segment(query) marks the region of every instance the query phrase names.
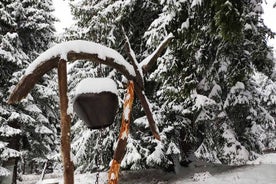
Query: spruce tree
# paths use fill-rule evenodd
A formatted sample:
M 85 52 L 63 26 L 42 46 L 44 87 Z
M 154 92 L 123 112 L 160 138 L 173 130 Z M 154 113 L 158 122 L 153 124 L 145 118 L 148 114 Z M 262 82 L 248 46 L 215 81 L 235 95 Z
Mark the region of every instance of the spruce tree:
M 10 169 L 9 175 L 13 176 L 12 182 L 16 184 L 16 173 L 19 165 L 22 166 L 20 171 L 29 172 L 25 166 L 31 164 L 35 167 L 42 167 L 41 163 L 48 159 L 50 154 L 56 151 L 56 147 L 57 129 L 56 125 L 57 121 L 57 102 L 55 89 L 51 88 L 54 86 L 47 76 L 49 82 L 41 81 L 40 85 L 36 86 L 32 94 L 27 96 L 27 99 L 20 104 L 11 106 L 6 103 L 10 91 L 19 80 L 28 64 L 36 57 L 39 52 L 46 49 L 53 40 L 53 23 L 54 19 L 51 14 L 52 9 L 51 1 L 8 1 L 0 2 L 1 14 L 1 32 L 0 36 L 1 40 L 0 44 L 1 72 L 1 111 L 0 109 L 1 119 L 0 129 L 1 145 L 0 154 L 1 160 L 0 164 L 1 168 L 1 175 L 7 175 L 8 173 L 6 169 Z M 5 178 L 0 180 L 4 182 Z
M 197 157 L 212 162 L 230 164 L 243 164 L 249 159 L 253 159 L 257 153 L 261 153 L 268 140 L 263 137 L 267 131 L 266 127 L 271 127 L 271 131 L 274 131 L 274 121 L 266 106 L 261 100 L 259 89 L 260 85 L 254 79 L 255 72 L 261 72 L 269 78 L 272 78 L 274 62 L 270 56 L 272 49 L 266 45 L 267 37 L 273 35 L 270 29 L 265 26 L 261 17 L 261 1 L 244 1 L 238 2 L 233 0 L 197 1 L 175 1 L 171 0 L 159 1 L 95 1 L 91 2 L 83 0 L 77 4 L 72 3 L 73 13 L 78 22 L 71 32 L 71 38 L 80 38 L 95 41 L 111 47 L 123 53 L 123 38 L 119 27 L 124 27 L 136 54 L 138 60 L 142 60 L 158 46 L 162 39 L 172 32 L 175 38 L 172 44 L 158 61 L 152 74 L 146 76 L 145 86 L 145 92 L 153 110 L 154 117 L 158 123 L 162 142 L 155 141 L 150 134 L 146 118 L 139 105 L 134 106 L 132 128 L 125 158 L 122 162 L 122 166 L 129 169 L 138 169 L 152 167 L 168 168 L 175 163 L 175 155 L 180 156 L 180 162 L 184 164 L 189 163 L 190 156 L 194 153 Z M 111 141 L 115 142 L 112 137 Z
M 162 66 L 166 66 L 166 70 L 162 67 L 158 68 L 153 78 L 159 77 L 165 86 L 158 90 L 163 98 L 161 104 L 173 102 L 181 105 L 174 117 L 185 117 L 189 119 L 193 140 L 188 148 L 196 150 L 196 156 L 212 161 L 231 164 L 241 164 L 262 150 L 264 140 L 259 140 L 259 136 L 264 131 L 261 127 L 265 124 L 273 128 L 274 122 L 269 114 L 260 103 L 260 97 L 258 93 L 258 85 L 252 78 L 256 70 L 270 77 L 273 71 L 273 62 L 271 58 L 267 57 L 272 51 L 266 44 L 266 36 L 271 35 L 271 31 L 264 25 L 260 15 L 260 2 L 212 1 L 199 2 L 199 1 L 173 3 L 172 1 L 164 1 L 164 10 L 146 34 L 150 45 L 154 39 L 163 36 L 167 29 L 172 31 L 176 38 L 171 50 L 160 62 Z M 186 104 L 187 98 L 192 98 L 191 104 Z M 168 116 L 163 116 L 170 121 L 175 122 Z M 184 141 L 186 137 L 181 137 L 180 142 Z M 190 150 L 179 149 L 184 153 Z M 168 20 L 165 27 L 163 20 Z M 215 103 L 209 104 L 213 99 Z M 172 75 L 171 71 L 178 76 Z
M 67 38 L 72 39 L 79 38 L 101 43 L 114 49 L 125 55 L 124 44 L 124 38 L 122 28 L 123 27 L 130 39 L 131 45 L 137 53 L 137 58 L 142 58 L 142 54 L 140 50 L 142 50 L 145 44 L 141 38 L 148 26 L 157 14 L 156 12 L 160 10 L 155 7 L 151 7 L 154 3 L 139 1 L 94 1 L 92 2 L 84 0 L 72 5 L 73 14 L 77 22 L 73 29 L 69 30 L 66 36 Z M 72 122 L 76 125 L 73 126 L 74 137 L 73 142 L 73 148 L 75 155 L 77 168 L 78 166 L 81 171 L 96 169 L 91 166 L 98 161 L 96 159 L 99 154 L 96 149 L 95 145 L 97 145 L 98 140 L 97 131 L 92 131 L 93 133 L 83 133 L 84 130 L 90 132 L 78 124 L 77 119 Z M 112 69 L 108 69 L 103 66 L 99 66 L 89 63 L 82 66 L 79 64 L 72 64 L 73 67 L 83 67 L 82 71 L 79 69 L 75 69 L 70 72 L 70 76 L 78 76 L 78 78 L 74 78 L 74 83 L 84 77 L 90 76 L 97 77 L 111 77 L 116 80 L 120 91 L 120 101 L 122 102 L 124 91 L 123 80 L 122 76 Z M 100 157 L 101 156 L 105 162 L 102 163 L 104 167 L 107 167 L 112 157 L 119 130 L 121 114 L 120 110 L 116 118 L 115 126 L 110 128 L 110 132 L 104 132 L 104 140 L 110 144 L 104 144 Z M 136 146 L 140 146 L 137 142 L 137 137 L 133 139 L 133 146 L 128 145 L 129 149 L 126 154 L 131 156 L 132 151 L 138 152 Z M 136 165 L 131 168 L 140 168 L 146 164 L 136 164 L 134 161 L 129 160 L 129 163 Z M 141 116 L 141 107 L 137 106 L 138 111 L 133 114 L 135 118 Z M 81 144 L 86 147 L 79 150 L 79 140 L 87 140 Z M 91 163 L 86 163 L 85 158 L 91 158 Z M 97 72 L 100 68 L 104 69 L 104 72 Z M 141 163 L 147 158 L 144 155 L 141 161 Z M 147 154 L 148 152 L 146 148 L 141 147 Z M 84 135 L 90 135 L 89 139 L 84 137 Z M 128 167 L 128 164 L 123 163 L 124 167 Z M 140 19 L 136 21 L 129 21 L 132 19 L 136 19 Z M 94 69 L 94 74 L 90 74 Z M 84 151 L 90 149 L 90 152 Z M 107 154 L 109 159 L 104 155 Z M 137 130 L 131 130 L 135 132 Z M 70 92 L 72 95 L 73 91 Z

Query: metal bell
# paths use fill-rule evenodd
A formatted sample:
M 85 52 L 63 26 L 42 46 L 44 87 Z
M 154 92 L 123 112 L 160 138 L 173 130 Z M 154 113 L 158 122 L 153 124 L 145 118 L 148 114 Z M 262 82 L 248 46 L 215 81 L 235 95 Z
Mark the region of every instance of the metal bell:
M 77 94 L 74 100 L 73 108 L 79 118 L 84 121 L 88 128 L 93 129 L 100 129 L 111 125 L 115 118 L 118 106 L 118 98 L 116 92 L 114 92 L 114 83 L 116 87 L 116 85 L 114 81 L 110 79 L 100 78 L 89 78 L 79 84 L 77 88 L 82 88 L 76 90 Z M 90 85 L 90 90 L 89 88 Z M 116 89 L 117 91 L 117 86 Z

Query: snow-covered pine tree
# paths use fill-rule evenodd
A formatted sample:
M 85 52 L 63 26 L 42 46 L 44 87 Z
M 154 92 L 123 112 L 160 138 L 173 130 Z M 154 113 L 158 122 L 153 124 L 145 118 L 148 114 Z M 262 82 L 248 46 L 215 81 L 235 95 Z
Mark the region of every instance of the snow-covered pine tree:
M 262 74 L 256 74 L 256 80 L 259 84 L 260 85 L 260 89 L 261 103 L 273 118 L 274 120 L 275 122 L 276 120 L 276 115 L 275 106 L 276 104 L 275 99 L 276 95 L 275 86 L 275 75 L 272 79 Z M 274 125 L 265 124 L 261 127 L 265 130 L 265 136 L 263 136 L 264 141 L 265 140 L 263 144 L 264 144 L 265 150 L 275 150 L 276 148 L 276 142 L 275 129 Z
M 3 171 L 8 171 L 4 167 L 11 169 L 10 175 L 14 169 L 13 182 L 16 183 L 17 163 L 20 160 L 21 172 L 35 172 L 27 165 L 31 164 L 31 167 L 42 167 L 39 162 L 44 161 L 49 158 L 49 154 L 53 154 L 57 149 L 57 129 L 56 125 L 57 121 L 57 110 L 56 93 L 52 87 L 55 86 L 51 80 L 41 81 L 41 84 L 36 86 L 34 92 L 30 95 L 20 104 L 11 106 L 6 103 L 9 93 L 10 87 L 18 82 L 19 78 L 23 73 L 23 69 L 34 59 L 41 50 L 45 50 L 53 40 L 53 23 L 54 19 L 51 14 L 52 9 L 51 1 L 46 0 L 40 1 L 6 1 L 0 3 L 1 17 L 1 32 L 0 36 L 1 40 L 0 44 L 1 72 L 1 114 L 0 134 L 1 138 L 1 160 L 0 165 Z M 50 75 L 45 77 L 49 79 Z M 7 172 L 0 172 L 6 174 Z M 0 181 L 4 181 L 4 178 Z
M 255 71 L 259 71 L 271 78 L 274 63 L 270 57 L 266 57 L 271 53 L 271 49 L 266 44 L 266 36 L 273 34 L 264 24 L 260 17 L 261 11 L 261 2 L 257 1 L 244 2 L 228 1 L 194 1 L 162 1 L 163 8 L 159 18 L 154 21 L 146 35 L 149 46 L 153 45 L 153 41 L 166 35 L 171 30 L 176 38 L 172 49 L 160 61 L 159 67 L 151 78 L 159 78 L 163 85 L 157 92 L 159 104 L 181 104 L 178 112 L 172 117 L 183 117 L 188 118 L 191 129 L 193 140 L 191 147 L 197 148 L 196 155 L 211 161 L 233 164 L 238 163 L 243 163 L 257 152 L 261 151 L 263 144 L 263 125 L 274 127 L 274 121 L 261 103 L 258 93 L 258 85 L 252 78 Z M 205 101 L 200 108 L 193 108 L 201 98 Z M 189 104 L 185 103 L 187 97 L 194 98 Z M 170 116 L 164 115 L 165 119 L 175 122 Z M 210 106 L 210 99 L 215 100 L 216 104 Z M 175 112 L 173 108 L 168 108 L 167 113 Z M 181 142 L 186 137 L 180 137 Z
M 138 59 L 141 60 L 154 50 L 163 38 L 167 36 L 169 32 L 173 32 L 175 39 L 172 45 L 158 61 L 154 73 L 148 76 L 145 82 L 147 95 L 151 104 L 156 121 L 157 120 L 162 142 L 155 141 L 148 130 L 147 121 L 139 105 L 135 106 L 133 110 L 133 124 L 125 158 L 122 163 L 122 167 L 134 169 L 159 166 L 166 168 L 173 164 L 173 155 L 180 154 L 180 161 L 185 165 L 188 161 L 189 155 L 194 152 L 198 156 L 212 162 L 226 163 L 231 164 L 243 163 L 257 152 L 261 150 L 265 140 L 258 136 L 262 134 L 266 125 L 273 127 L 273 122 L 269 113 L 261 103 L 257 84 L 252 77 L 255 71 L 262 72 L 270 78 L 272 73 L 273 65 L 272 59 L 266 56 L 272 51 L 266 44 L 266 37 L 274 34 L 264 25 L 261 16 L 261 1 L 240 2 L 232 1 L 200 1 L 196 0 L 182 1 L 167 0 L 137 1 L 82 1 L 72 3 L 73 13 L 78 22 L 71 32 L 73 38 L 81 38 L 99 42 L 122 52 L 122 35 L 120 31 L 120 26 L 124 27 Z M 239 109 L 245 116 L 236 117 L 234 109 Z M 238 102 L 248 102 L 247 104 L 233 103 Z M 87 153 L 82 159 L 89 158 Z
M 85 1 L 72 2 L 73 14 L 78 23 L 70 30 L 67 32 L 71 33 L 71 38 L 79 38 L 94 41 L 108 46 L 120 51 L 120 53 L 125 54 L 124 46 L 124 37 L 121 28 L 123 26 L 130 39 L 131 45 L 136 53 L 138 58 L 142 58 L 141 52 L 145 44 L 142 38 L 144 32 L 150 24 L 152 20 L 156 17 L 159 10 L 155 1 L 150 2 L 136 1 L 92 1 Z M 138 133 L 135 137 L 131 137 L 129 143 L 126 158 L 129 161 L 122 163 L 123 167 L 137 168 L 145 167 L 145 163 L 149 150 L 138 144 L 140 138 Z M 94 133 L 89 138 L 90 144 L 82 144 L 88 148 L 84 148 L 81 150 L 89 149 L 93 149 L 95 150 L 89 152 L 83 151 L 81 157 L 79 152 L 75 151 L 77 161 L 76 166 L 83 166 L 81 170 L 84 171 L 85 168 L 92 169 L 87 167 L 88 164 L 92 166 L 98 154 L 95 149 L 93 148 L 97 143 L 98 136 L 94 137 L 95 141 L 91 138 Z M 120 113 L 118 113 L 116 124 L 117 122 L 116 128 L 110 128 L 110 133 L 113 135 L 108 137 L 110 143 L 104 149 L 103 154 L 108 154 L 110 159 L 113 153 L 114 146 L 116 141 L 120 123 Z M 109 71 L 103 76 L 113 76 L 112 78 L 116 79 L 118 85 L 121 90 L 121 99 L 123 99 L 123 90 L 122 77 L 113 71 Z M 73 127 L 74 135 L 73 145 L 79 145 L 78 140 L 87 140 L 89 139 L 82 136 L 85 134 L 81 134 L 81 130 L 76 131 L 76 128 L 79 126 L 77 122 Z M 85 64 L 81 72 L 74 70 L 71 75 L 79 76 L 76 81 L 85 76 L 83 71 L 93 71 L 92 67 L 100 67 L 91 65 L 89 70 L 89 66 Z M 138 110 L 133 112 L 134 119 L 141 116 L 141 107 L 139 106 L 133 108 Z M 132 153 L 133 151 L 139 155 L 140 153 L 143 157 L 132 158 Z M 106 159 L 103 164 L 104 166 L 108 166 L 110 160 Z M 93 163 L 87 163 L 86 158 L 90 158 Z M 97 77 L 102 76 L 95 72 L 96 73 L 91 75 Z M 77 150 L 80 148 L 73 146 L 73 150 Z M 138 127 L 131 130 L 131 131 L 135 132 Z M 73 64 L 73 66 L 80 65 L 78 64 Z
M 18 30 L 17 31 L 19 35 L 23 45 L 22 46 L 23 51 L 30 57 L 31 61 L 35 59 L 40 53 L 45 51 L 55 39 L 54 34 L 55 29 L 53 24 L 56 19 L 53 15 L 54 8 L 52 4 L 52 0 L 24 0 L 22 3 L 18 4 L 15 14 L 16 21 L 18 26 Z

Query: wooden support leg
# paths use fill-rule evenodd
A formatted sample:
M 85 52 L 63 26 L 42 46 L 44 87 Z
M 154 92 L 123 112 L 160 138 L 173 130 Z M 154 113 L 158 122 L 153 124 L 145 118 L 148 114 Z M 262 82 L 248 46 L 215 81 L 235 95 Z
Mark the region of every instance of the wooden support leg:
M 148 101 L 147 100 L 145 94 L 144 96 L 144 91 L 136 85 L 135 86 L 135 91 L 137 96 L 140 100 L 142 106 L 144 110 L 148 120 L 151 132 L 152 132 L 154 137 L 158 140 L 160 141 L 161 140 L 160 136 L 158 132 L 158 128 L 157 127 L 150 108 L 149 105 Z
M 122 122 L 119 135 L 117 148 L 116 148 L 108 175 L 108 184 L 118 184 L 118 177 L 120 168 L 120 164 L 125 154 L 127 142 L 127 138 L 129 133 L 130 121 L 130 117 L 132 109 L 132 106 L 134 98 L 134 85 L 133 81 L 130 81 L 128 85 L 127 92 L 124 102 L 124 109 L 122 118 Z
M 68 106 L 67 85 L 67 74 L 66 61 L 62 59 L 59 61 L 58 68 L 58 81 L 59 87 L 60 107 L 61 128 L 61 149 L 63 162 L 64 172 L 64 184 L 73 184 L 74 182 L 74 168 L 73 163 L 70 158 L 70 117 L 67 112 Z

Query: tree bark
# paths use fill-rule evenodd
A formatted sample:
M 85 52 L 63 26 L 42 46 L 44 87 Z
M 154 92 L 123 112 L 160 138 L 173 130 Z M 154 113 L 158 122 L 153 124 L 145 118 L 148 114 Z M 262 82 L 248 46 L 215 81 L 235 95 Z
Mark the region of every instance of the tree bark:
M 130 121 L 131 114 L 134 97 L 134 85 L 133 81 L 130 81 L 128 85 L 127 92 L 124 102 L 124 109 L 122 118 L 122 122 L 119 135 L 117 147 L 114 153 L 113 159 L 111 165 L 108 175 L 108 184 L 118 184 L 119 173 L 121 161 L 123 160 L 125 154 L 127 142 L 127 138 L 129 133 Z
M 159 134 L 158 129 L 156 125 L 155 120 L 154 120 L 152 112 L 150 108 L 146 97 L 143 90 L 142 90 L 137 86 L 135 86 L 135 92 L 140 101 L 143 108 L 147 117 L 149 123 L 150 129 L 153 135 L 156 139 L 160 141 L 161 139 Z
M 66 64 L 67 64 L 65 60 L 61 59 L 59 62 L 58 67 L 58 81 L 59 87 L 60 107 L 61 128 L 61 148 L 64 171 L 64 184 L 73 184 L 74 182 L 74 168 L 73 163 L 70 158 L 70 117 L 67 112 L 68 106 L 67 85 L 67 69 Z

